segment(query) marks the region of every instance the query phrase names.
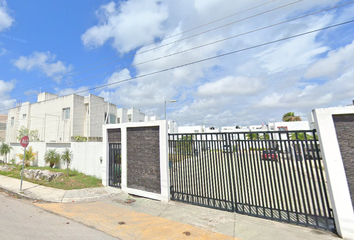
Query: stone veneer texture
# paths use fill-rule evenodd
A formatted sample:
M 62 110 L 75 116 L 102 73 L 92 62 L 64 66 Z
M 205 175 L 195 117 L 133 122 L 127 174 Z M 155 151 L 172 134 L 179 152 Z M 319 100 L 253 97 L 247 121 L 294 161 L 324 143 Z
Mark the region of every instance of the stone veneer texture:
M 154 127 L 135 127 L 127 128 L 127 187 L 131 188 L 159 194 L 161 193 L 160 174 L 160 166 L 159 127 L 158 126 Z

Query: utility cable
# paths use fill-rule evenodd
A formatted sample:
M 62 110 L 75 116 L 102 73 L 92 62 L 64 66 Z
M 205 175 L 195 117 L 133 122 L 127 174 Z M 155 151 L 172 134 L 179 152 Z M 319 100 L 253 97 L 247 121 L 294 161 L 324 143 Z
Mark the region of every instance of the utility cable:
M 159 57 L 142 62 L 123 67 L 117 68 L 111 71 L 87 78 L 81 79 L 70 83 L 64 84 L 58 86 L 56 87 L 61 87 L 74 84 L 80 82 L 88 80 L 94 78 L 110 74 L 111 73 L 117 72 L 119 70 L 131 67 L 135 67 L 144 64 L 163 59 L 169 57 L 173 56 L 190 51 L 194 50 L 224 41 L 252 33 L 276 26 L 303 18 L 323 12 L 335 9 L 349 4 L 350 3 L 345 3 L 347 4 L 344 4 L 325 9 L 314 12 L 297 17 L 277 23 L 273 24 L 267 26 L 252 30 L 239 34 L 226 38 L 215 41 L 201 45 L 188 49 L 177 52 L 167 55 Z M 46 88 L 48 89 L 44 89 L 44 91 L 52 89 L 53 88 Z M 350 2 L 354 4 L 354 1 Z
M 75 92 L 75 94 L 102 88 L 116 84 L 133 80 L 140 78 L 149 76 L 164 72 L 183 67 L 191 65 L 198 63 L 207 61 L 218 58 L 227 56 L 233 54 L 257 48 L 286 40 L 295 38 L 313 33 L 332 28 L 340 26 L 354 22 L 354 19 L 352 20 L 336 24 L 321 28 L 302 33 L 275 40 L 249 47 L 241 49 L 211 57 L 187 63 L 157 71 L 145 74 L 135 77 L 122 80 L 107 84 L 102 85 L 92 88 L 88 89 L 84 91 L 79 91 Z
M 222 28 L 233 24 L 253 18 L 270 12 L 275 11 L 282 8 L 287 7 L 293 4 L 295 4 L 305 0 L 298 0 L 272 9 L 244 18 L 225 24 L 196 34 L 174 41 L 155 47 L 138 53 L 128 55 L 118 59 L 102 65 L 79 72 L 74 73 L 63 77 L 57 78 L 57 80 L 61 80 L 74 76 L 90 71 L 109 65 L 116 62 L 128 59 L 141 54 L 156 50 L 157 49 L 189 39 L 197 36 L 203 34 Z M 23 88 L 17 89 L 19 90 L 28 89 L 26 88 L 30 86 L 32 88 L 38 86 L 42 86 L 43 82 L 42 81 L 40 85 L 34 85 L 36 86 L 30 85 L 26 86 Z M 145 46 L 141 47 L 142 48 L 154 44 L 161 42 L 163 41 L 161 40 L 155 43 L 151 43 Z M 248 11 L 255 8 L 251 8 L 249 9 L 243 11 L 243 12 Z M 139 48 L 137 48 L 127 53 L 129 53 L 141 48 Z M 172 36 L 176 36 L 181 34 L 176 34 Z M 234 15 L 238 14 L 239 13 L 235 13 Z M 259 6 L 255 6 L 257 7 L 261 6 L 260 4 Z M 118 55 L 115 55 L 113 58 Z
M 233 51 L 215 56 L 198 60 L 168 68 L 161 70 L 145 74 L 140 75 L 135 77 L 129 78 L 122 80 L 106 84 L 80 91 L 78 91 L 65 95 L 59 96 L 61 97 L 68 96 L 73 94 L 77 94 L 110 86 L 120 83 L 126 82 L 145 77 L 165 72 L 179 68 L 184 67 L 211 60 L 218 58 L 223 57 L 237 53 L 265 46 L 280 42 L 291 39 L 306 35 L 317 32 L 337 27 L 354 22 L 354 19 L 344 22 L 343 22 L 325 27 L 321 28 L 290 36 L 271 41 L 264 43 Z M 13 108 L 8 108 L 10 109 L 4 109 L 0 110 L 0 112 L 1 112 L 12 109 Z M 52 99 L 48 99 L 50 100 L 45 100 L 47 101 L 54 100 Z

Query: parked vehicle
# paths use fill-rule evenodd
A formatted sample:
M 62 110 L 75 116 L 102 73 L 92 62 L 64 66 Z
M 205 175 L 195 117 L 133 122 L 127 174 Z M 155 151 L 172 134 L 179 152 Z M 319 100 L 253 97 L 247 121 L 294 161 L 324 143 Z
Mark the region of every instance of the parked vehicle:
M 262 159 L 265 160 L 273 160 L 278 161 L 278 157 L 276 151 L 274 150 L 264 150 L 262 153 Z

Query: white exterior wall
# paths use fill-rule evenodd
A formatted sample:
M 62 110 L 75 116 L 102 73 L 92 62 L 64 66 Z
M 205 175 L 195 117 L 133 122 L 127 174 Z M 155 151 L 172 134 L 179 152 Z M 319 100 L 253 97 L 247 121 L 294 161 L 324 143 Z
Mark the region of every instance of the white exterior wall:
M 219 128 L 210 129 L 210 127 L 206 127 L 205 129 L 204 127 L 204 132 L 207 133 L 219 133 L 220 132 Z
M 73 97 L 73 109 L 71 115 L 72 115 L 72 119 L 71 121 L 72 125 L 70 137 L 75 136 L 86 136 L 85 129 L 86 111 L 86 107 L 84 103 L 84 97 L 77 95 L 72 95 Z
M 310 125 L 308 121 L 297 121 L 293 122 L 279 122 L 269 123 L 268 127 L 274 126 L 274 131 L 278 131 L 279 127 L 287 127 L 288 132 L 289 131 L 302 130 L 310 130 Z
M 38 130 L 41 141 L 48 142 L 69 142 L 71 137 L 73 117 L 73 96 L 75 95 L 65 96 L 66 97 L 52 99 L 32 104 L 31 103 L 30 109 L 31 107 L 30 125 L 29 130 Z M 70 108 L 70 119 L 64 119 L 63 112 L 63 108 Z
M 113 104 L 109 103 L 109 112 L 107 113 L 108 117 L 108 124 L 116 124 L 117 118 L 117 106 Z M 110 115 L 113 115 L 114 116 L 114 120 L 112 119 L 111 119 Z M 112 120 L 114 121 L 111 121 Z
M 89 113 L 90 118 L 89 129 L 90 127 L 89 136 L 92 137 L 102 137 L 102 126 L 104 123 L 105 118 L 105 114 L 108 110 L 108 105 L 104 100 L 103 98 L 90 94 L 89 98 L 89 104 L 90 108 Z
M 58 95 L 49 93 L 48 92 L 45 92 L 38 94 L 37 98 L 37 102 L 47 101 L 48 100 L 58 98 Z
M 23 126 L 27 128 L 29 127 L 29 118 L 28 118 L 30 115 L 30 102 L 24 102 L 19 109 L 18 119 L 19 125 L 19 126 Z M 26 115 L 25 119 L 24 116 L 24 115 Z
M 117 118 L 121 119 L 120 120 L 120 123 L 124 123 L 128 122 L 128 110 L 123 108 L 119 108 L 118 110 L 117 108 Z
M 354 212 L 345 171 L 340 149 L 334 124 L 333 117 L 334 114 L 354 114 L 354 106 L 349 106 L 343 107 L 321 109 L 317 109 L 313 110 L 313 114 L 315 121 L 319 139 L 321 144 L 320 145 L 324 162 L 326 177 L 328 184 L 329 195 L 334 214 L 335 222 L 338 233 L 342 238 L 349 239 L 354 239 Z
M 145 114 L 141 113 L 139 109 L 134 108 L 127 110 L 122 108 L 118 110 L 116 105 L 111 103 L 105 102 L 104 98 L 90 94 L 87 98 L 74 94 L 58 98 L 57 95 L 44 92 L 38 95 L 38 102 L 31 104 L 27 102 L 18 107 L 9 110 L 7 123 L 6 142 L 17 142 L 17 133 L 22 125 L 30 130 L 38 130 L 39 136 L 39 140 L 45 142 L 69 142 L 74 141 L 74 136 L 79 136 L 93 138 L 93 142 L 102 139 L 102 125 L 105 124 L 107 118 L 107 124 L 115 124 L 119 116 L 121 124 L 128 122 L 128 114 L 130 114 L 132 122 L 144 122 L 145 118 Z M 64 119 L 63 109 L 70 108 L 70 119 Z M 14 117 L 14 122 L 11 126 L 11 118 Z M 110 115 L 114 115 L 114 119 L 110 119 Z M 26 119 L 23 119 L 23 114 L 26 114 Z
M 178 126 L 176 122 L 171 120 L 169 120 L 167 121 L 168 129 L 168 133 L 178 133 Z
M 128 109 L 127 114 L 130 115 L 131 115 L 131 121 L 129 121 L 129 118 L 128 121 L 129 122 L 144 122 L 145 118 L 145 114 L 141 113 L 139 109 L 135 108 L 130 108 L 132 109 Z
M 145 116 L 144 122 L 145 121 L 146 122 L 150 121 L 154 121 L 161 120 L 158 116 L 154 115 L 155 116 Z
M 203 126 L 201 125 L 197 126 L 179 126 L 178 129 L 178 133 L 183 133 L 187 134 L 192 133 L 202 133 L 203 131 Z
M 100 160 L 103 154 L 102 152 L 103 146 L 103 142 L 71 142 L 71 149 L 74 155 L 74 159 L 70 167 L 71 168 L 83 173 L 87 175 L 95 176 L 98 178 L 102 178 L 102 173 L 101 168 L 102 164 Z
M 94 176 L 98 178 L 102 178 L 101 173 L 101 165 L 102 165 L 100 160 L 103 154 L 102 153 L 102 142 L 83 142 L 61 143 L 52 143 L 34 142 L 30 143 L 28 147 L 32 146 L 34 152 L 37 152 L 37 159 L 34 163 L 34 165 L 39 166 L 46 166 L 44 160 L 44 156 L 46 151 L 52 149 L 56 149 L 57 153 L 62 153 L 68 147 L 73 153 L 73 158 L 69 168 L 76 170 L 87 175 Z M 16 154 L 23 154 L 24 150 L 20 143 L 10 143 L 10 146 L 13 148 L 10 152 L 8 160 L 15 159 L 15 163 L 19 163 L 21 161 Z M 58 167 L 65 169 L 66 165 L 62 163 Z
M 17 120 L 18 118 L 18 108 L 14 108 L 9 110 L 8 115 L 6 131 L 6 142 L 16 142 L 17 133 L 18 125 L 19 124 Z M 14 118 L 14 122 L 15 123 L 11 124 L 11 119 Z

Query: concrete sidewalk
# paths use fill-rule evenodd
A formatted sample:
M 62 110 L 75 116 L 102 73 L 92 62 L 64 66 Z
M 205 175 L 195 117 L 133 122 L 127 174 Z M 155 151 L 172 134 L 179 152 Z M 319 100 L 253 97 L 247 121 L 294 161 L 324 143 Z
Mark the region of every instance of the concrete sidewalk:
M 331 240 L 340 239 L 335 235 L 329 232 L 273 221 L 222 211 L 175 202 L 165 203 L 149 199 L 128 195 L 115 188 L 107 187 L 91 189 L 73 190 L 58 190 L 23 181 L 23 192 L 19 191 L 21 181 L 0 175 L 0 188 L 29 198 L 41 200 L 46 202 L 39 201 L 35 204 L 39 207 L 93 227 L 121 239 L 236 239 L 253 240 L 264 239 L 281 240 L 286 239 Z

